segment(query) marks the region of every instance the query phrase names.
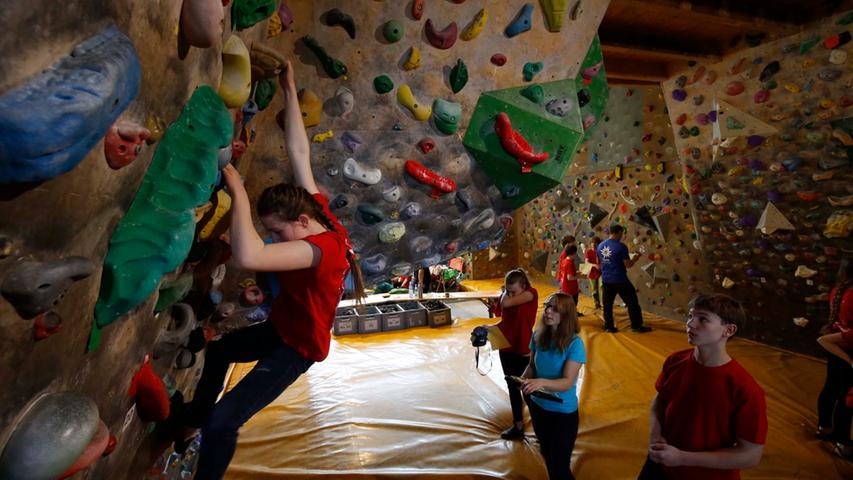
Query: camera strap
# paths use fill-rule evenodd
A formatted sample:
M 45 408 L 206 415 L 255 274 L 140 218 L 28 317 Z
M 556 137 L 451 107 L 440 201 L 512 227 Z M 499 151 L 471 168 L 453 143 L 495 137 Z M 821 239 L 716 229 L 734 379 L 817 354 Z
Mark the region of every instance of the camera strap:
M 479 365 L 480 351 L 480 347 L 476 347 L 475 358 L 475 367 L 478 373 L 482 376 L 486 376 L 492 368 L 493 364 L 491 356 L 491 349 L 489 349 L 487 356 L 489 360 L 488 365 L 488 369 L 484 372 L 480 369 Z M 485 347 L 483 351 L 486 351 Z

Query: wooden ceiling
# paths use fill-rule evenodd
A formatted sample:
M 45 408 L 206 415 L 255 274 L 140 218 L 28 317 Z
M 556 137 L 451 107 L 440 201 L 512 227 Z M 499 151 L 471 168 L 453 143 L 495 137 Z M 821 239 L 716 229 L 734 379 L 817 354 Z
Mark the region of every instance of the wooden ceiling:
M 758 38 L 765 41 L 796 34 L 810 23 L 831 15 L 853 9 L 853 0 L 693 0 L 689 1 L 667 0 L 612 0 L 599 29 L 605 67 L 610 84 L 656 84 L 687 68 L 691 61 L 707 63 L 719 61 L 725 55 L 750 46 L 747 40 Z

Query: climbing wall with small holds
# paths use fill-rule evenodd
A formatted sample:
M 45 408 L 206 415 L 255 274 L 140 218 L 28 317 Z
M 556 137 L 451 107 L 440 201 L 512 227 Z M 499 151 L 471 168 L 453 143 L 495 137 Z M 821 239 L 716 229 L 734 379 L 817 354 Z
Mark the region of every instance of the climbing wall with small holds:
M 575 236 L 579 245 L 578 264 L 582 262 L 581 243 L 587 248 L 593 235 L 607 239 L 607 228 L 615 222 L 627 228 L 624 240 L 630 250 L 641 254 L 641 259 L 629 273 L 645 310 L 673 317 L 681 316 L 691 293 L 706 285 L 704 265 L 696 254 L 694 225 L 689 198 L 680 185 L 681 160 L 677 157 L 662 91 L 652 87 L 639 89 L 611 88 L 608 105 L 595 132 L 582 147 L 562 185 L 549 192 L 522 209 L 524 235 L 521 241 L 521 262 L 533 270 L 553 278 L 557 272 L 562 239 L 566 234 Z M 580 280 L 582 292 L 590 294 L 586 280 Z
M 684 187 L 693 197 L 699 245 L 716 289 L 733 295 L 748 304 L 750 322 L 744 334 L 754 339 L 795 350 L 815 353 L 817 346 L 802 339 L 814 337 L 828 314 L 825 296 L 834 281 L 840 260 L 852 252 L 850 236 L 853 226 L 853 172 L 850 167 L 853 74 L 847 60 L 853 11 L 822 21 L 793 36 L 745 50 L 712 65 L 698 65 L 663 83 L 678 154 L 684 163 Z
M 484 250 L 477 251 L 472 253 L 472 271 L 470 277 L 475 280 L 501 278 L 510 270 L 517 268 L 521 265 L 519 261 L 519 243 L 520 233 L 518 220 L 521 216 L 522 208 L 513 213 L 514 222 L 500 242 L 495 244 Z

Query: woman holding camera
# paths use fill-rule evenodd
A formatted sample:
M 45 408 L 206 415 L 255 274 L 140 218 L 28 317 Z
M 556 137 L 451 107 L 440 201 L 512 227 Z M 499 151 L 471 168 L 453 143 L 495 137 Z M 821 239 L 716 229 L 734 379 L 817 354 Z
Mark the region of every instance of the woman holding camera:
M 509 343 L 508 347 L 498 350 L 504 375 L 519 376 L 524 371 L 529 361 L 530 350 L 529 345 L 536 316 L 538 299 L 538 291 L 532 287 L 524 270 L 520 269 L 513 269 L 506 274 L 502 294 L 494 310 L 495 315 L 502 317 L 497 326 Z M 513 419 L 513 424 L 501 433 L 501 437 L 508 440 L 524 439 L 523 404 L 521 394 L 515 384 L 507 380 Z
M 579 420 L 576 384 L 581 366 L 586 362 L 585 346 L 579 335 L 580 327 L 573 298 L 563 293 L 555 293 L 543 304 L 545 308 L 538 326 L 530 343 L 531 353 L 528 366 L 523 375 L 522 391 L 527 396 L 539 390 L 553 392 L 562 402 L 535 396 L 528 396 L 528 404 L 535 432 L 540 444 L 540 450 L 544 458 L 550 480 L 574 479 L 571 469 L 571 458 L 578 431 Z

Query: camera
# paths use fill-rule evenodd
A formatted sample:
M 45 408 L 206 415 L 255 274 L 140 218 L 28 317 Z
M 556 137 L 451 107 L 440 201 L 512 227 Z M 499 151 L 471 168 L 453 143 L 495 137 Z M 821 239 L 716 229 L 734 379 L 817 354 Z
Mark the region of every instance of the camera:
M 470 337 L 472 346 L 475 347 L 480 347 L 485 346 L 488 340 L 488 329 L 483 326 L 477 326 L 472 332 Z

